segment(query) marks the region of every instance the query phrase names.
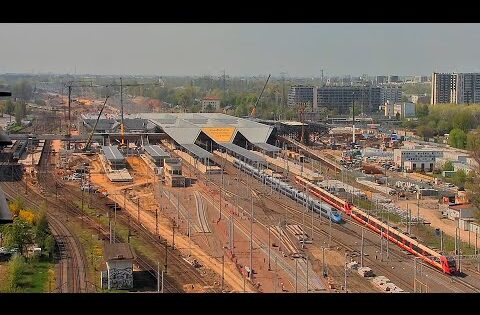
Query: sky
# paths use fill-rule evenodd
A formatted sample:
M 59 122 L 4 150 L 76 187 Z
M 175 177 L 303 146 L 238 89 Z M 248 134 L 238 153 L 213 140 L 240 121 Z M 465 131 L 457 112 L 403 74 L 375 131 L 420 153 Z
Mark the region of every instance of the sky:
M 325 76 L 350 75 L 429 75 L 433 72 L 480 72 L 480 24 L 345 24 L 215 24 L 211 23 L 193 24 L 0 24 L 0 73 L 55 73 L 115 75 L 220 75 L 224 70 L 229 76 L 279 75 L 283 72 L 292 77 L 319 77 L 323 68 Z

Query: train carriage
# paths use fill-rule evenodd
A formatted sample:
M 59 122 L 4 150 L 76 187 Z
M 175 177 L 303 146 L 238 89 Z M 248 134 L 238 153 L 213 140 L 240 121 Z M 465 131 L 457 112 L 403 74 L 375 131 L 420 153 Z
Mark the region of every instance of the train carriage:
M 448 257 L 438 253 L 401 232 L 394 229 L 387 224 L 370 215 L 348 202 L 343 200 L 301 177 L 296 176 L 294 181 L 302 187 L 307 189 L 323 201 L 349 215 L 358 222 L 378 234 L 380 234 L 387 239 L 401 248 L 419 257 L 426 262 L 447 274 L 451 275 L 457 272 L 455 261 L 452 257 Z

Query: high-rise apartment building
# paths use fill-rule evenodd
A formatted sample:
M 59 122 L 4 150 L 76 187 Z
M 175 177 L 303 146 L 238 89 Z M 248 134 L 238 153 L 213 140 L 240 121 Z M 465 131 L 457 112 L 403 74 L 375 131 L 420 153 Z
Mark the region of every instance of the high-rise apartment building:
M 334 111 L 340 114 L 345 114 L 349 113 L 354 100 L 359 111 L 367 114 L 378 110 L 379 106 L 382 105 L 381 88 L 370 86 L 324 86 L 320 87 L 308 86 L 292 86 L 288 95 L 288 106 L 293 107 L 300 105 L 307 105 L 307 111 L 310 107 L 313 111 L 317 111 L 321 108 Z
M 355 100 L 355 106 L 361 110 L 359 111 L 367 114 L 378 110 L 379 106 L 382 104 L 381 97 L 380 87 L 364 86 L 326 86 L 317 88 L 317 106 L 326 108 L 335 111 L 340 114 L 348 114 L 353 104 L 353 100 Z
M 432 87 L 431 104 L 451 103 L 458 104 L 463 104 L 476 103 L 480 102 L 480 73 L 432 73 Z
M 288 94 L 287 105 L 290 107 L 294 107 L 300 105 L 305 105 L 308 107 L 312 106 L 312 110 L 317 108 L 317 87 L 311 86 L 297 85 L 291 87 Z
M 387 101 L 393 104 L 394 103 L 398 103 L 402 101 L 402 89 L 401 85 L 383 85 L 379 88 L 381 88 L 381 96 L 382 104 L 385 104 Z

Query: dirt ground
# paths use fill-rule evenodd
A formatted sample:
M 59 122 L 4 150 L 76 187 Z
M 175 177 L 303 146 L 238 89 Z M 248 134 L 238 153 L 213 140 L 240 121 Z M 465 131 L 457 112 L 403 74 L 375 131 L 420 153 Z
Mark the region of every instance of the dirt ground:
M 455 237 L 455 231 L 457 226 L 457 222 L 447 219 L 442 219 L 441 213 L 438 209 L 438 204 L 437 199 L 425 199 L 420 201 L 420 216 L 430 222 L 431 222 L 431 227 L 436 228 L 440 228 L 446 234 L 450 236 Z M 409 207 L 412 211 L 412 216 L 417 216 L 417 200 L 399 200 L 396 204 L 403 208 L 406 208 L 407 202 Z M 460 237 L 463 242 L 468 242 L 468 231 L 464 231 L 460 229 Z M 475 234 L 471 233 L 471 241 L 474 245 L 475 238 Z
M 165 196 L 159 197 L 159 203 L 154 198 L 154 192 L 158 195 L 160 195 L 159 181 L 155 181 L 154 190 L 151 184 L 154 180 L 152 172 L 140 157 L 128 157 L 129 171 L 134 179 L 134 183 L 123 184 L 117 183 L 111 183 L 103 173 L 103 170 L 97 156 L 92 162 L 92 166 L 91 179 L 93 184 L 103 188 L 110 193 L 109 198 L 121 205 L 125 204 L 124 203 L 123 193 L 113 193 L 125 188 L 134 188 L 127 194 L 126 203 L 126 208 L 133 218 L 138 218 L 138 213 L 137 198 L 140 198 L 140 222 L 151 231 L 156 231 L 155 210 L 159 209 L 158 224 L 159 234 L 171 244 L 173 243 L 173 219 L 176 215 L 175 207 L 169 202 Z M 175 247 L 181 251 L 184 256 L 192 255 L 206 267 L 221 275 L 222 264 L 220 259 L 212 258 L 210 253 L 196 244 L 196 238 L 192 237 L 193 242 L 190 242 L 186 232 L 186 222 L 180 221 L 175 233 Z M 243 279 L 233 263 L 229 259 L 225 259 L 225 282 L 234 290 L 239 292 L 243 290 Z M 190 200 L 193 200 L 193 188 L 169 188 L 162 185 L 162 189 L 175 193 L 179 192 L 181 204 L 189 210 L 192 218 L 196 218 L 196 208 L 190 204 L 186 204 L 189 200 L 186 195 L 191 195 Z M 246 287 L 246 291 L 252 291 L 253 289 L 247 282 Z M 213 248 L 218 248 L 218 246 L 213 246 Z M 210 245 L 206 248 L 210 249 Z

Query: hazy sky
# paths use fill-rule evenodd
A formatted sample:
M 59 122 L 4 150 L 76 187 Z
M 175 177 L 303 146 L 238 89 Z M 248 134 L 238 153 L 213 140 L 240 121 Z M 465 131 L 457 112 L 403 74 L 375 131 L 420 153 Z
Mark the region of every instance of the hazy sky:
M 284 71 L 290 76 L 319 76 L 322 68 L 325 75 L 395 74 L 399 75 L 428 74 L 434 71 L 450 71 L 467 72 L 480 71 L 480 24 L 0 24 L 0 72 L 34 72 L 75 73 L 110 74 L 182 75 L 218 75 L 224 70 L 231 76 L 268 74 L 277 75 Z

